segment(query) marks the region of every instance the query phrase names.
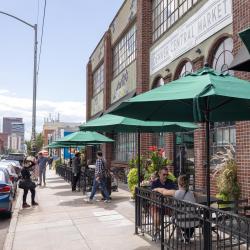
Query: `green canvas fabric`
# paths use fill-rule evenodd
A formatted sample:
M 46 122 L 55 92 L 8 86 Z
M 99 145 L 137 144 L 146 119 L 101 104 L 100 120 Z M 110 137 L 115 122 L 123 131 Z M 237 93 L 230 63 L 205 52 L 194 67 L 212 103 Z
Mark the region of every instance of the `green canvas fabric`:
M 80 130 L 87 131 L 111 132 L 146 132 L 150 133 L 157 132 L 177 132 L 193 130 L 199 127 L 195 123 L 176 122 L 163 122 L 145 121 L 119 116 L 108 114 L 90 121 L 85 124 L 80 126 Z
M 240 32 L 239 35 L 247 48 L 250 54 L 250 27 L 248 27 L 248 28 Z
M 106 143 L 113 142 L 113 140 L 103 135 L 96 132 L 84 131 L 79 131 L 68 135 L 56 141 L 57 143 L 61 144 L 74 146 L 83 145 L 89 145 L 101 143 Z
M 225 121 L 250 120 L 250 82 L 226 74 L 226 75 L 219 73 L 210 68 L 206 67 L 198 71 L 188 75 L 170 83 L 152 90 L 139 95 L 124 102 L 121 105 L 111 112 L 111 114 L 120 115 L 132 118 L 150 121 L 168 121 L 191 122 L 203 122 L 207 120 L 206 113 L 209 112 L 209 121 Z

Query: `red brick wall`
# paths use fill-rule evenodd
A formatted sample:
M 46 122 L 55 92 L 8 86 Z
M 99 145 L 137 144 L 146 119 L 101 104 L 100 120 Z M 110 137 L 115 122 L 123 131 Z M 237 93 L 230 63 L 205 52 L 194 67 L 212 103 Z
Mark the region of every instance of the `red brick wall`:
M 137 59 L 136 63 L 137 69 L 137 94 L 144 92 L 149 90 L 149 63 L 150 65 L 149 58 L 149 53 L 152 42 L 152 5 L 151 1 L 139 0 L 137 2 Z
M 238 180 L 241 186 L 241 195 L 242 197 L 250 199 L 250 139 L 250 122 L 236 122 L 236 158 L 238 169 Z M 238 34 L 242 30 L 246 28 L 250 27 L 250 5 L 249 0 L 234 0 L 233 3 L 233 29 L 234 51 L 234 55 L 238 52 L 242 44 L 242 42 Z M 239 77 L 243 79 L 250 80 L 250 73 L 235 71 L 235 76 Z
M 206 170 L 204 166 L 206 157 L 205 136 L 205 130 L 204 125 L 201 125 L 201 128 L 195 130 L 194 135 L 194 145 L 195 165 L 195 187 L 199 189 L 204 189 L 205 187 L 205 172 Z
M 86 121 L 88 121 L 91 117 L 91 101 L 93 93 L 93 78 L 92 69 L 92 65 L 91 61 L 89 61 L 86 68 Z

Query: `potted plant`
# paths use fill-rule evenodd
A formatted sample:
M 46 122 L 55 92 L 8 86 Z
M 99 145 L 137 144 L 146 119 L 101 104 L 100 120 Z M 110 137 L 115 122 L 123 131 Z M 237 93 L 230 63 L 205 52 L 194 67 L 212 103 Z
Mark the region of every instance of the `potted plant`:
M 240 189 L 239 184 L 237 178 L 237 167 L 235 159 L 234 160 L 235 151 L 234 147 L 232 145 L 228 145 L 230 146 L 225 147 L 225 151 L 220 151 L 215 154 L 212 158 L 213 161 L 214 159 L 217 163 L 213 175 L 214 178 L 216 178 L 216 182 L 218 191 L 218 193 L 216 197 L 224 201 L 235 200 L 239 199 L 240 193 Z

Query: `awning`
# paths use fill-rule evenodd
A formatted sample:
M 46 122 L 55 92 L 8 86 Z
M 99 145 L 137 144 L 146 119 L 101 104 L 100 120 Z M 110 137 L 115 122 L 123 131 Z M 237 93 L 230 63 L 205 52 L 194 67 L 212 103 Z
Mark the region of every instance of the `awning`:
M 241 39 L 245 45 L 248 50 L 249 54 L 250 52 L 250 27 L 248 27 L 248 28 L 240 32 L 239 35 Z
M 229 68 L 230 70 L 245 71 L 250 72 L 250 54 L 245 45 L 243 44 L 241 48 L 234 58 L 234 59 Z

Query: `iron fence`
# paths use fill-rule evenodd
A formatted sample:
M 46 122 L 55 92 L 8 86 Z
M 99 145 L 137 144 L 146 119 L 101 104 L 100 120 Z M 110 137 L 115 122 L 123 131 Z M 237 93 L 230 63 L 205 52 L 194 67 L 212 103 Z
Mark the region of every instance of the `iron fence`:
M 84 167 L 81 171 L 79 180 L 77 184 L 79 190 L 83 190 L 81 191 L 85 194 L 86 191 L 91 191 L 91 188 L 93 184 L 94 174 L 94 169 L 92 169 Z M 65 165 L 58 165 L 56 169 L 56 173 L 63 178 L 64 178 L 64 180 L 70 183 L 72 182 L 73 176 L 72 172 L 72 168 Z
M 166 197 L 156 192 L 142 188 L 136 188 L 135 223 L 135 233 L 150 237 L 154 241 L 159 241 L 162 249 L 228 249 L 250 249 L 250 222 L 249 218 L 241 216 L 228 212 L 198 204 L 175 199 L 172 197 Z

